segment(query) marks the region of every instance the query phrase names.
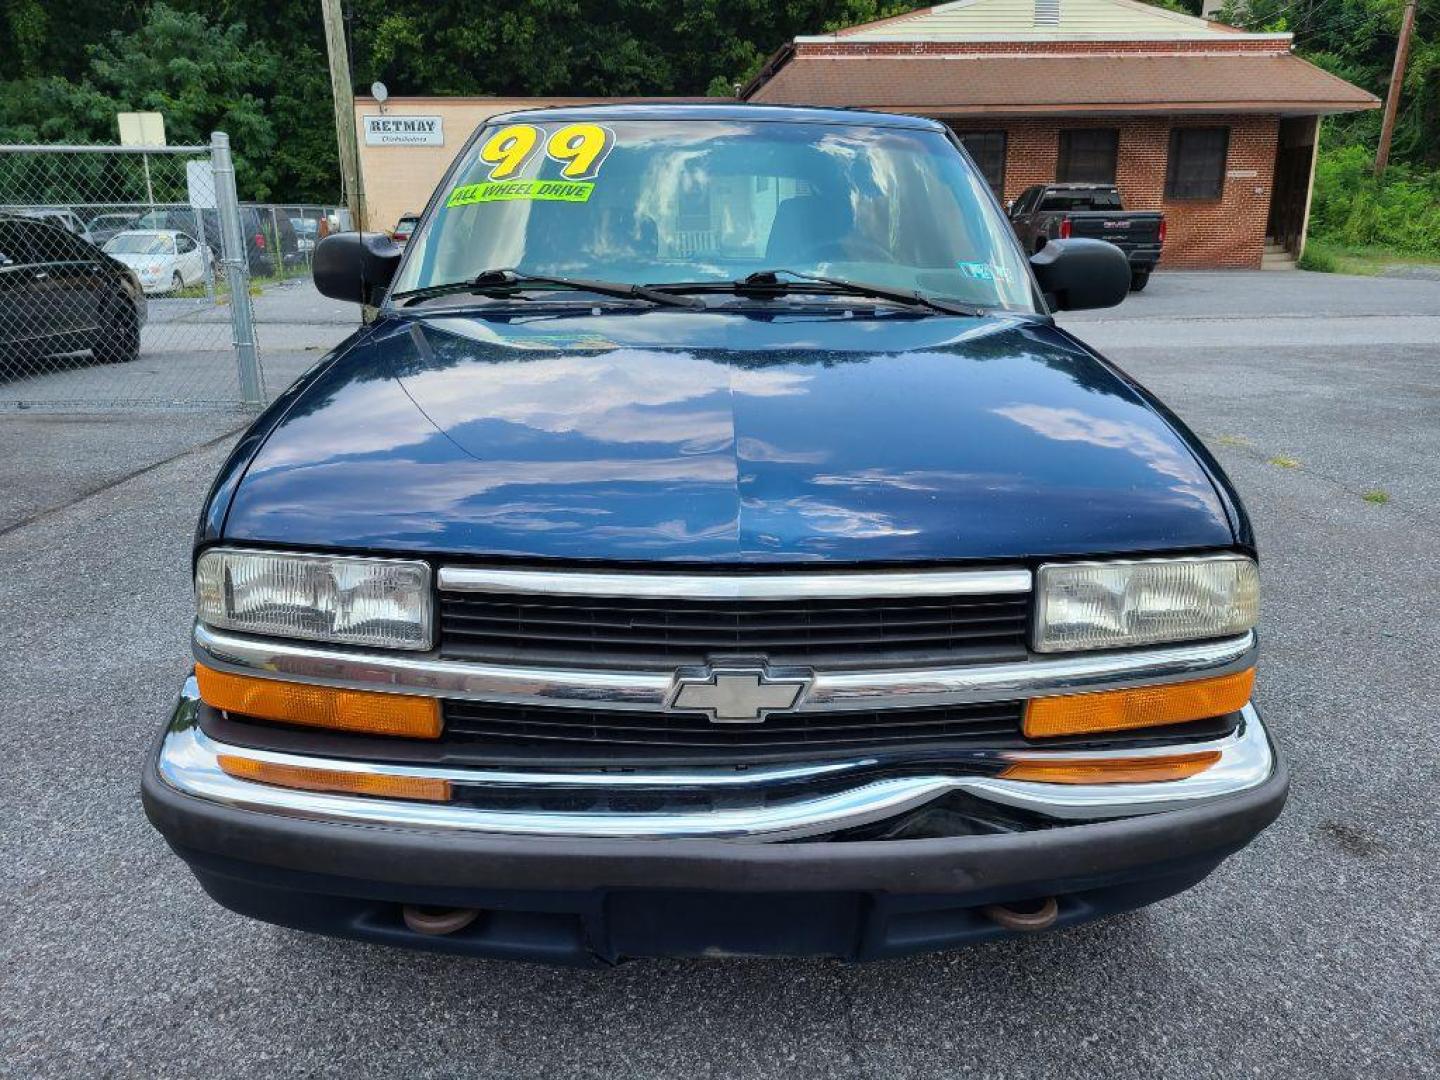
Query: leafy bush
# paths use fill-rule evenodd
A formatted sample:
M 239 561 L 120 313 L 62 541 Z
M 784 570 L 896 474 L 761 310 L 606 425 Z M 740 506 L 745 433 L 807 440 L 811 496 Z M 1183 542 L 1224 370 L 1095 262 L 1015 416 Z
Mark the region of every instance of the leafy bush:
M 1361 144 L 1322 149 L 1317 168 L 1310 229 L 1310 236 L 1346 247 L 1380 247 L 1414 255 L 1440 255 L 1440 172 L 1421 172 L 1402 164 L 1392 164 L 1381 181 L 1373 176 L 1373 154 Z

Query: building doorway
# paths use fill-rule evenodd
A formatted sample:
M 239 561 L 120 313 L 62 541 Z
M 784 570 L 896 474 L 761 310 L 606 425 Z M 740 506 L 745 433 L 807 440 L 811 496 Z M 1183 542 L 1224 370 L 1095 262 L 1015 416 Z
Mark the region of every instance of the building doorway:
M 1300 254 L 1308 217 L 1310 188 L 1319 117 L 1281 118 L 1267 225 L 1267 244 L 1277 246 L 1294 258 Z

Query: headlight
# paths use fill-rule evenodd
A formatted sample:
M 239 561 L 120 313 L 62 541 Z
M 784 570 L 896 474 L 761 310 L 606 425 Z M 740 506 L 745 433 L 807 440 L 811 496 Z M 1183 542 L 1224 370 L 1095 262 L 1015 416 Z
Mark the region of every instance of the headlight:
M 1253 628 L 1258 619 L 1259 571 L 1253 560 L 1237 555 L 1206 557 L 1041 565 L 1037 575 L 1035 651 L 1050 652 L 1116 648 L 1235 635 Z
M 198 618 L 208 626 L 252 633 L 385 648 L 422 650 L 430 648 L 432 635 L 430 568 L 423 562 L 214 549 L 202 554 L 195 569 Z

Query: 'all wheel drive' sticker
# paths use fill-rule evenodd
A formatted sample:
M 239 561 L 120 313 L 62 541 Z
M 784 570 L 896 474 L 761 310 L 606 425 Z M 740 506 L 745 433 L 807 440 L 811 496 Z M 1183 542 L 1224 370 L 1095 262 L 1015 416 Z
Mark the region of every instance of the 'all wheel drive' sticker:
M 452 191 L 445 203 L 449 208 L 487 202 L 518 200 L 575 202 L 587 202 L 595 186 L 593 182 L 575 182 L 556 180 L 514 180 L 484 182 L 459 186 Z

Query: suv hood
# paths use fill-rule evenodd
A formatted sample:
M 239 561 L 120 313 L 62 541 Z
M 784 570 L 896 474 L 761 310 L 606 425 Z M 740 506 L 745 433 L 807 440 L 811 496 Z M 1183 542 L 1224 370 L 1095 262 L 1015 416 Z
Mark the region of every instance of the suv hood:
M 1227 547 L 1236 543 L 1217 475 L 1202 465 L 1194 437 L 1160 412 L 1135 385 L 1049 323 L 1019 317 L 919 318 L 904 314 L 848 319 L 829 314 L 757 316 L 656 310 L 602 314 L 389 317 L 305 386 L 257 452 L 235 493 L 222 531 L 227 539 L 331 548 L 594 560 L 726 562 L 964 560 Z

